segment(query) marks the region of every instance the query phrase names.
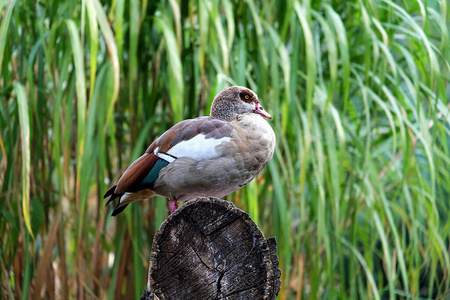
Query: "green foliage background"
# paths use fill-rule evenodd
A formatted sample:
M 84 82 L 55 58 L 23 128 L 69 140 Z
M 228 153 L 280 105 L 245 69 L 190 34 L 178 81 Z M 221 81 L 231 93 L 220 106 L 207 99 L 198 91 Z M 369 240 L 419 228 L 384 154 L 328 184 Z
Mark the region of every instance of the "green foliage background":
M 208 114 L 213 95 L 231 84 L 245 85 L 256 91 L 266 109 L 274 116 L 270 123 L 278 136 L 274 159 L 253 183 L 226 198 L 248 212 L 268 237 L 276 235 L 283 283 L 279 299 L 444 299 L 450 295 L 450 166 L 449 3 L 445 1 L 390 1 L 356 0 L 342 1 L 258 0 L 138 1 L 111 0 L 55 1 L 0 0 L 1 15 L 0 40 L 0 183 L 0 292 L 3 299 L 138 298 L 146 284 L 146 273 L 153 234 L 167 214 L 165 198 L 132 205 L 116 218 L 109 217 L 110 209 L 104 207 L 103 193 L 158 135 L 182 119 Z

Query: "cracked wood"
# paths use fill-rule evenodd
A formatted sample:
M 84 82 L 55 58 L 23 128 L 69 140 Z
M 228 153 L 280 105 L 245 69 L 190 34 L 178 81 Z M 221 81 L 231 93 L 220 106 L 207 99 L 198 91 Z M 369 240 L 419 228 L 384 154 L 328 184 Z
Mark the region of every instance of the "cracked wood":
M 153 294 L 162 300 L 179 299 L 276 299 L 281 283 L 279 279 L 281 274 L 278 264 L 278 258 L 275 253 L 276 249 L 275 238 L 265 239 L 262 233 L 247 213 L 237 208 L 230 202 L 214 198 L 201 198 L 187 202 L 164 221 L 154 238 L 149 271 L 149 284 L 150 290 L 145 292 L 141 299 L 153 299 Z

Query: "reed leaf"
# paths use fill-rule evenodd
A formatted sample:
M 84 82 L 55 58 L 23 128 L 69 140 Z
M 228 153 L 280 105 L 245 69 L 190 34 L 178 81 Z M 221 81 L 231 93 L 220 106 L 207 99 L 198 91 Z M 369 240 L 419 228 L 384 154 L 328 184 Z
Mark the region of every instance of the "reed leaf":
M 10 298 L 138 298 L 145 285 L 152 237 L 168 214 L 166 200 L 160 197 L 130 205 L 123 214 L 110 218 L 111 207 L 104 207 L 103 195 L 127 168 L 159 136 L 180 120 L 208 115 L 214 96 L 229 85 L 243 85 L 253 89 L 273 118 L 268 121 L 275 131 L 277 143 L 273 159 L 253 182 L 225 198 L 250 214 L 267 237 L 276 236 L 282 279 L 279 299 L 446 299 L 450 287 L 449 218 L 450 171 L 450 82 L 450 8 L 447 1 L 420 1 L 412 3 L 391 0 L 309 1 L 211 0 L 191 1 L 103 0 L 30 2 L 1 0 L 0 41 L 0 234 L 4 242 L 0 244 L 0 289 Z
M 30 219 L 30 168 L 31 155 L 30 134 L 30 127 L 28 103 L 26 98 L 26 94 L 24 86 L 16 82 L 14 85 L 14 89 L 16 93 L 17 97 L 20 124 L 21 132 L 20 137 L 21 135 L 22 169 L 21 175 L 22 179 L 22 212 L 26 227 L 30 235 L 34 240 L 34 235 L 31 228 Z

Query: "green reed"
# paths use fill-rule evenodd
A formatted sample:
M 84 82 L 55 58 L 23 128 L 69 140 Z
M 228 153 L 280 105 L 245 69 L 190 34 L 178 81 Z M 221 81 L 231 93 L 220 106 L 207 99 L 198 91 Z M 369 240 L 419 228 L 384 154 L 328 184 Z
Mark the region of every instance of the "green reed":
M 208 114 L 213 96 L 230 84 L 246 85 L 255 91 L 273 119 L 269 121 L 278 136 L 274 159 L 253 183 L 226 198 L 251 214 L 267 237 L 276 235 L 283 285 L 278 299 L 444 299 L 450 291 L 450 205 L 449 48 L 450 10 L 447 1 L 346 1 L 208 1 L 98 1 L 54 1 L 0 0 L 1 15 L 0 40 L 0 172 L 1 294 L 4 299 L 53 298 L 138 298 L 145 287 L 152 236 L 167 215 L 165 198 L 132 205 L 116 218 L 110 217 L 110 207 L 104 208 L 103 194 L 133 160 L 137 158 L 154 139 L 179 120 Z

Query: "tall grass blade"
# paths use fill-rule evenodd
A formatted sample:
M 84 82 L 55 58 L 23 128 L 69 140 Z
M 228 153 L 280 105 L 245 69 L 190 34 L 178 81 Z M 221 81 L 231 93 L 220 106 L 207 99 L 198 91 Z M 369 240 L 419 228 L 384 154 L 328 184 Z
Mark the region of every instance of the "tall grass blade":
M 21 139 L 22 168 L 21 176 L 22 180 L 22 212 L 26 227 L 30 235 L 34 240 L 34 235 L 31 228 L 30 219 L 30 163 L 31 159 L 30 130 L 29 111 L 28 104 L 26 96 L 25 87 L 17 81 L 14 85 L 14 89 L 16 93 L 17 100 L 19 112 L 20 127 L 21 131 L 20 135 Z
M 244 85 L 254 90 L 273 118 L 269 120 L 278 140 L 273 160 L 253 182 L 225 198 L 252 215 L 266 236 L 276 236 L 283 283 L 279 299 L 446 299 L 450 285 L 450 224 L 448 196 L 450 192 L 450 105 L 448 100 L 450 71 L 449 1 L 420 1 L 412 3 L 391 1 L 351 0 L 344 5 L 335 1 L 210 1 L 150 1 L 96 0 L 47 2 L 1 1 L 0 34 L 0 233 L 1 237 L 0 288 L 10 298 L 105 298 L 138 297 L 145 285 L 148 256 L 154 234 L 167 215 L 167 200 L 159 197 L 130 205 L 125 212 L 112 219 L 102 197 L 132 161 L 141 155 L 149 144 L 178 121 L 208 114 L 215 95 L 228 85 Z M 58 231 L 52 227 L 59 215 Z M 61 294 L 53 283 L 61 283 Z
M 98 31 L 98 26 L 96 12 L 94 2 L 96 0 L 86 0 L 86 5 L 89 22 L 89 32 L 90 37 L 89 41 L 90 45 L 90 94 L 89 99 L 92 99 L 95 83 L 97 68 L 98 43 L 99 38 Z
M 159 29 L 163 34 L 165 43 L 165 47 L 168 57 L 168 70 L 169 84 L 170 102 L 172 107 L 175 124 L 183 119 L 184 111 L 184 83 L 182 78 L 183 70 L 180 57 L 180 51 L 177 45 L 174 32 L 166 20 L 162 17 L 157 17 L 155 21 Z
M 7 34 L 11 20 L 11 18 L 15 4 L 16 4 L 17 0 L 12 0 L 7 4 L 6 9 L 6 13 L 4 16 L 0 29 L 0 72 L 2 71 L 3 63 L 4 50 L 5 48 L 6 40 L 8 36 Z M 0 10 L 1 8 L 3 11 L 3 7 L 4 3 L 2 2 L 0 6 Z

